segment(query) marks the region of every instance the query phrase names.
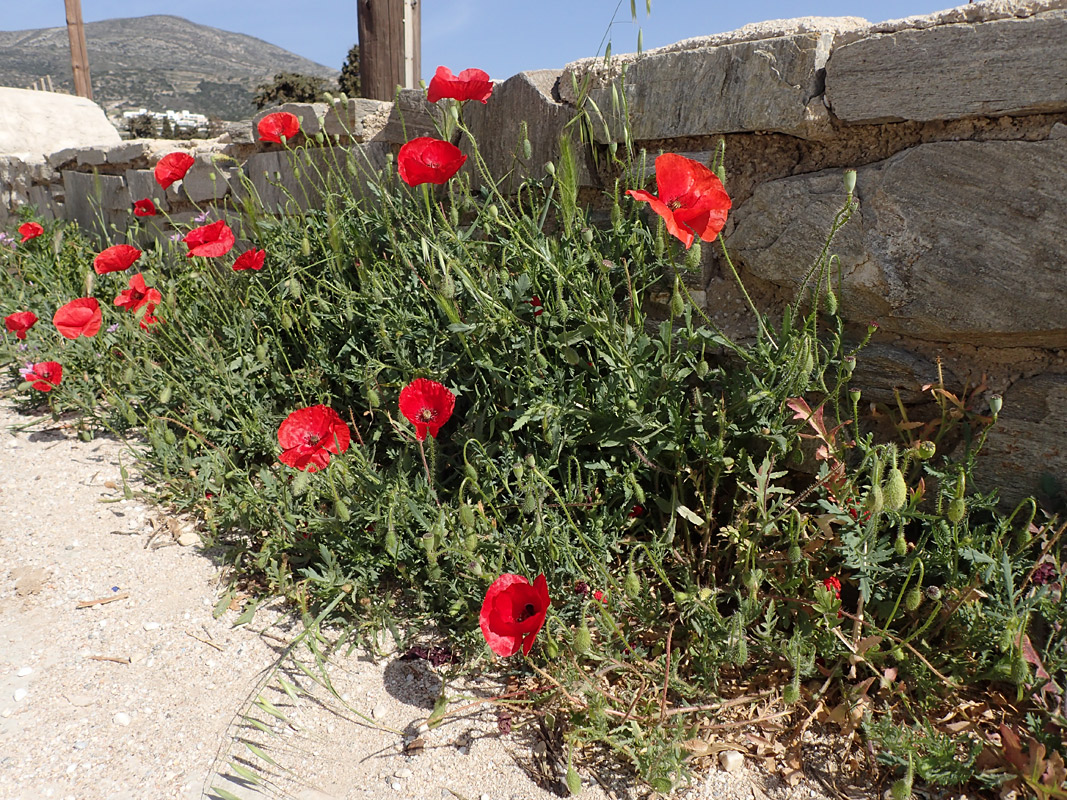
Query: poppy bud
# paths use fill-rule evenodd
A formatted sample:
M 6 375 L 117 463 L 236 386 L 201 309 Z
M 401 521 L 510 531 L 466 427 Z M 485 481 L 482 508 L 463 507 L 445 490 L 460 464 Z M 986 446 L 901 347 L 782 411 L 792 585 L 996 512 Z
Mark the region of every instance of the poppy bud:
M 305 471 L 300 471 L 296 476 L 291 485 L 291 491 L 294 497 L 299 497 L 306 493 L 310 480 L 309 473 Z
M 956 497 L 949 504 L 946 515 L 949 521 L 956 525 L 962 521 L 966 513 L 966 503 L 962 497 Z
M 267 359 L 267 351 L 265 345 L 259 344 L 256 348 L 255 355 L 256 353 L 256 359 L 262 363 L 266 363 Z
M 799 690 L 799 686 L 796 681 L 794 681 L 786 685 L 783 691 L 783 702 L 788 705 L 795 705 L 799 700 L 800 693 Z
M 564 360 L 571 366 L 575 366 L 579 363 L 580 359 L 576 351 L 572 348 L 568 346 L 563 348 L 563 352 Z
M 894 551 L 898 557 L 902 557 L 906 555 L 907 551 L 907 543 L 902 529 L 898 529 L 897 537 L 896 537 L 894 545 Z
M 296 277 L 291 277 L 288 282 L 288 287 L 290 295 L 294 300 L 299 300 L 302 295 L 302 285 Z
M 478 483 L 479 475 L 476 469 L 468 462 L 464 466 L 466 476 L 473 482 Z
M 284 329 L 291 329 L 293 325 L 293 321 L 289 314 L 283 312 L 281 319 L 281 324 Z
M 680 281 L 676 276 L 674 288 L 671 296 L 670 307 L 672 316 L 680 316 L 684 313 L 685 303 L 680 290 Z
M 132 382 L 134 375 L 134 371 L 132 366 L 128 366 L 124 371 L 122 379 L 124 383 L 128 383 Z
M 679 605 L 683 605 L 687 603 L 689 599 L 689 595 L 685 592 L 681 591 L 674 592 L 674 601 Z
M 832 316 L 837 314 L 838 308 L 838 300 L 836 294 L 831 290 L 829 290 L 826 295 L 827 312 Z
M 544 166 L 545 172 L 550 176 L 554 176 L 556 171 L 555 164 L 551 161 L 547 161 Z
M 172 394 L 172 388 L 169 384 L 163 388 L 160 394 L 158 399 L 160 404 L 166 404 L 170 401 Z
M 491 204 L 488 208 L 489 216 L 494 222 L 499 221 L 500 212 L 498 206 L 495 204 Z
M 589 228 L 583 228 L 581 232 L 581 236 L 584 243 L 588 245 L 592 243 L 593 239 L 593 231 Z
M 910 612 L 917 610 L 921 603 L 922 599 L 922 594 L 917 586 L 909 590 L 905 598 L 905 608 Z
M 709 370 L 709 366 L 707 362 L 701 359 L 695 366 L 695 372 L 699 378 L 703 378 L 707 375 Z
M 469 553 L 473 554 L 476 552 L 479 540 L 476 534 L 470 533 L 464 540 L 464 549 Z
M 524 138 L 522 143 L 523 155 L 524 159 L 528 161 L 532 158 L 532 146 L 529 139 Z
M 88 271 L 85 278 L 84 283 L 84 294 L 86 297 L 91 296 L 94 279 L 94 271 Z
M 895 467 L 890 470 L 883 490 L 885 507 L 892 511 L 897 511 L 901 509 L 906 502 L 907 496 L 907 489 L 905 480 L 901 470 Z
M 890 791 L 891 800 L 908 800 L 912 795 L 911 788 L 908 782 L 903 779 L 899 779 L 892 784 Z
M 1003 399 L 1001 395 L 997 394 L 993 394 L 988 398 L 988 402 L 992 416 L 995 418 L 999 415 L 1003 404 Z
M 459 507 L 459 518 L 464 527 L 469 530 L 474 528 L 475 524 L 475 516 L 473 508 L 468 504 L 465 503 Z
M 622 210 L 617 200 L 612 206 L 610 210 L 610 220 L 613 229 L 618 229 L 622 221 Z
M 720 182 L 725 186 L 726 180 L 726 174 L 725 170 L 724 165 L 720 164 L 715 169 L 715 173 Z
M 684 265 L 687 271 L 694 272 L 698 270 L 701 263 L 702 251 L 699 239 L 694 239 L 693 243 L 686 253 L 684 261 Z
M 528 492 L 525 497 L 522 508 L 523 513 L 527 515 L 533 514 L 537 509 L 537 503 L 536 498 L 532 492 Z
M 164 434 L 164 440 L 167 444 L 172 446 L 176 444 L 176 436 L 173 430 L 168 428 Z
M 853 169 L 849 169 L 844 172 L 843 178 L 846 191 L 849 195 L 853 194 L 856 184 L 857 172 Z
M 303 236 L 301 243 L 301 250 L 302 254 L 306 257 L 310 257 L 311 247 L 310 242 L 307 236 Z
M 575 631 L 572 646 L 575 653 L 581 655 L 587 653 L 591 648 L 591 632 L 587 624 L 584 621 L 581 626 Z
M 894 661 L 899 662 L 904 659 L 904 654 L 902 648 L 895 646 L 890 649 L 889 654 Z
M 344 501 L 339 498 L 335 500 L 334 507 L 335 515 L 343 522 L 350 521 L 351 515 L 347 505 Z
M 1029 666 L 1021 650 L 1019 650 L 1016 654 L 1012 661 L 1011 670 L 1011 681 L 1017 686 L 1025 686 L 1030 677 L 1030 673 Z
M 788 558 L 790 562 L 795 564 L 800 562 L 803 557 L 802 551 L 798 543 L 792 543 L 788 550 Z
M 747 642 L 742 634 L 738 642 L 737 648 L 734 655 L 733 661 L 736 666 L 742 666 L 748 662 L 748 654 L 749 656 Z
M 566 783 L 569 793 L 575 796 L 579 794 L 582 786 L 580 777 L 573 767 L 568 767 L 566 774 Z
M 639 596 L 641 588 L 640 580 L 634 571 L 631 565 L 623 582 L 623 589 L 627 596 L 634 598 Z
M 865 504 L 865 509 L 873 516 L 881 512 L 884 506 L 884 495 L 881 486 L 876 483 L 870 489 L 867 496 Z

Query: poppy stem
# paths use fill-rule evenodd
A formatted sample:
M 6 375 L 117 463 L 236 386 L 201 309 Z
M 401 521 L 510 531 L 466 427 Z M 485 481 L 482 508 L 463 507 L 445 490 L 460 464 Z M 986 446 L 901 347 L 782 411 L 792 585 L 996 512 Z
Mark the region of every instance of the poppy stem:
M 747 291 L 741 278 L 729 254 L 722 237 L 717 237 L 725 260 L 742 294 L 750 309 L 753 313 L 760 331 L 767 339 L 773 347 L 777 350 L 778 346 L 765 325 L 762 316 L 755 305 Z
M 441 506 L 441 501 L 437 496 L 431 472 L 426 458 L 424 444 L 423 440 L 419 440 L 418 442 L 423 465 L 431 492 L 437 502 L 438 506 Z

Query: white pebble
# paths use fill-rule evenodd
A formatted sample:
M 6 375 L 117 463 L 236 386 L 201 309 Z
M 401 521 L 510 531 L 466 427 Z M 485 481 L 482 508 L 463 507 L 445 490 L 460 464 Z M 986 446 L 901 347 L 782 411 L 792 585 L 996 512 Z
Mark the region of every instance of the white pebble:
M 744 758 L 741 753 L 733 750 L 725 750 L 719 753 L 720 764 L 725 771 L 730 772 L 737 772 L 744 766 Z
M 390 785 L 394 791 L 400 791 L 403 785 L 398 781 L 393 781 Z
M 28 676 L 34 672 L 32 668 L 27 666 L 22 668 L 18 670 L 17 675 L 19 678 Z
M 13 698 L 15 702 L 21 702 L 27 696 L 28 692 L 25 688 L 17 688 L 13 694 Z
M 131 719 L 129 715 L 124 712 L 119 712 L 114 715 L 113 722 L 121 726 L 129 726 L 131 723 Z
M 397 770 L 393 775 L 397 778 L 404 779 L 412 777 L 413 774 L 411 770 L 407 768 L 402 768 Z
M 159 622 L 145 621 L 142 626 L 144 630 L 149 631 L 159 629 L 161 626 Z
M 490 798 L 488 794 L 483 793 L 482 795 L 481 793 L 479 800 L 490 800 Z
M 418 726 L 417 731 L 419 734 L 423 734 L 429 732 L 429 726 L 425 723 L 423 723 Z
M 373 707 L 372 714 L 372 718 L 378 720 L 383 718 L 387 714 L 387 709 L 385 705 L 380 703 Z

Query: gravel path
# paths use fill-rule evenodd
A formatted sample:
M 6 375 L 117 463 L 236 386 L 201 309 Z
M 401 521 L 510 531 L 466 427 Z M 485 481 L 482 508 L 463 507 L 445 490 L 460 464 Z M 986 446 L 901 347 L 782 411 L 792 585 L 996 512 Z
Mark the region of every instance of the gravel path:
M 0 550 L 6 557 L 0 565 L 0 800 L 68 799 L 73 800 L 192 800 L 214 796 L 213 785 L 245 800 L 279 797 L 318 800 L 365 798 L 446 798 L 450 800 L 539 800 L 558 796 L 537 785 L 559 786 L 560 756 L 530 728 L 518 728 L 503 736 L 496 708 L 482 703 L 429 731 L 424 728 L 442 679 L 428 661 L 371 656 L 357 651 L 333 663 L 328 673 L 336 694 L 328 692 L 290 661 L 279 672 L 267 672 L 300 627 L 278 607 L 261 609 L 251 624 L 235 627 L 236 609 L 216 619 L 212 612 L 221 594 L 220 566 L 200 548 L 193 531 L 169 525 L 162 511 L 125 497 L 119 462 L 131 463 L 121 444 L 107 438 L 85 443 L 49 418 L 22 417 L 0 399 Z M 753 772 L 724 772 L 714 766 L 686 800 L 759 800 L 763 797 L 824 797 L 811 783 L 774 791 Z M 581 792 L 589 800 L 638 796 L 622 777 L 601 774 Z M 499 684 L 487 679 L 460 687 L 471 699 L 501 691 Z M 267 780 L 258 787 L 240 776 L 250 768 Z M 259 759 L 253 747 L 269 754 L 276 768 Z

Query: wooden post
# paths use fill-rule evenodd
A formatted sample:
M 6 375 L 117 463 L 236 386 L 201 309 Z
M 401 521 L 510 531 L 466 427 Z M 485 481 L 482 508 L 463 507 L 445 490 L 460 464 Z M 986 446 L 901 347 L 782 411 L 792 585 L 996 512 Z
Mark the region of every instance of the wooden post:
M 421 40 L 419 0 L 357 0 L 361 90 L 364 97 L 382 100 L 393 100 L 397 86 L 414 89 L 420 79 L 421 68 L 420 48 Z
M 85 35 L 80 0 L 65 0 L 66 16 L 71 54 L 71 60 L 74 84 L 75 94 L 93 100 Z

